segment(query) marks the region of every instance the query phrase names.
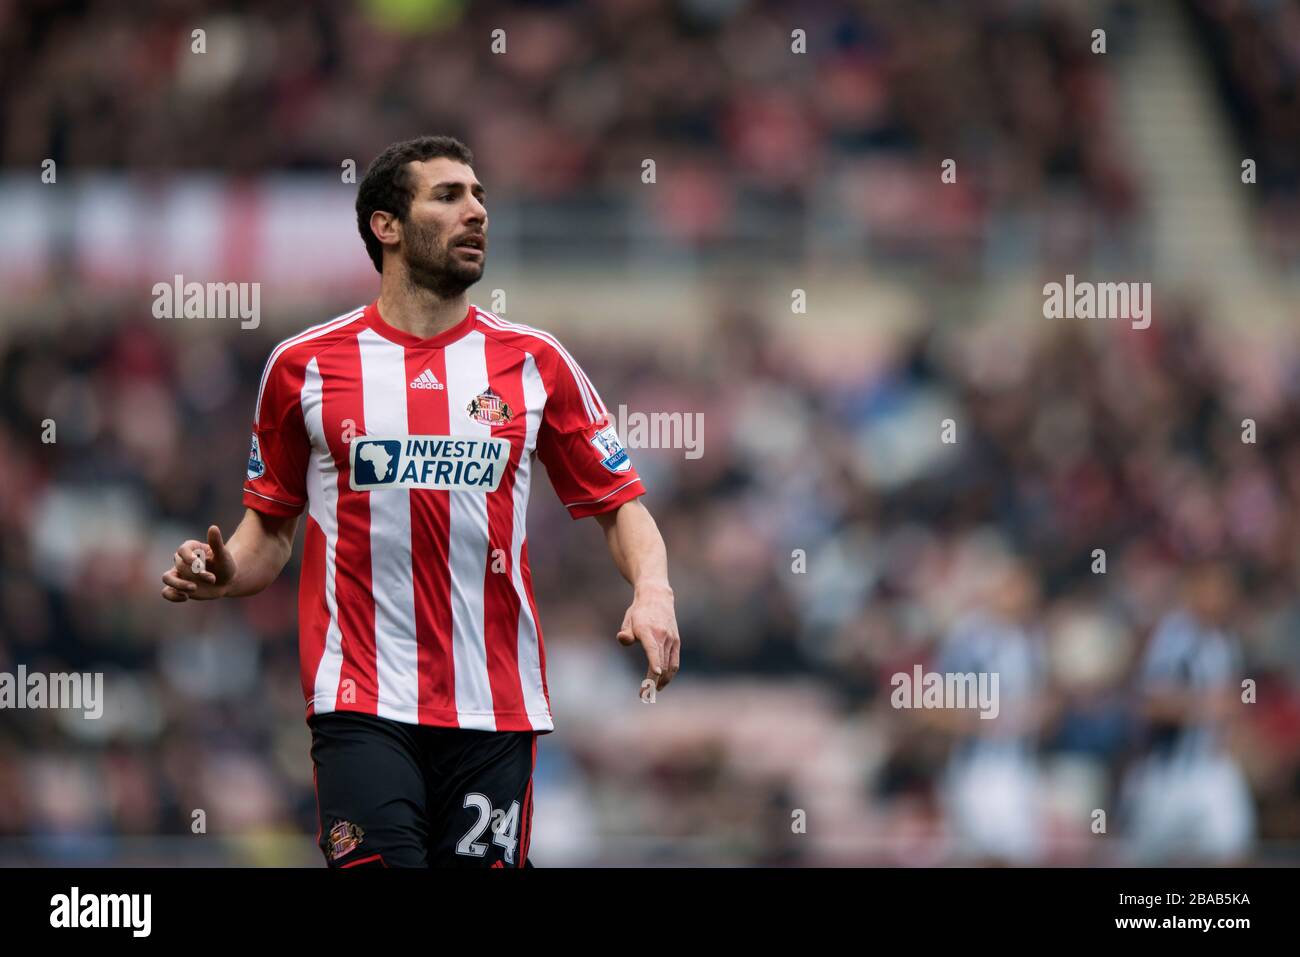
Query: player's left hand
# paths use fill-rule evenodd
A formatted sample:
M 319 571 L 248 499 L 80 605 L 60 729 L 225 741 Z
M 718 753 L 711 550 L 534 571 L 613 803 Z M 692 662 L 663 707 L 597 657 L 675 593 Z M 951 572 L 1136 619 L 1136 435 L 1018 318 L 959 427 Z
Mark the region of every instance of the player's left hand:
M 648 661 L 646 678 L 655 682 L 656 690 L 663 690 L 679 670 L 680 643 L 672 590 L 666 586 L 657 586 L 637 590 L 617 635 L 619 642 L 627 647 L 638 641 L 642 642 Z

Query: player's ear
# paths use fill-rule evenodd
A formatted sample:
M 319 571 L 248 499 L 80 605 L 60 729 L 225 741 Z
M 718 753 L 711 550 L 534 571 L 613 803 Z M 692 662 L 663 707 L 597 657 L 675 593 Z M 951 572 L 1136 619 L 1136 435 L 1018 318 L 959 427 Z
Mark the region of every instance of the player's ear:
M 401 223 L 394 214 L 380 210 L 375 210 L 371 215 L 369 225 L 374 235 L 383 243 L 388 244 L 401 242 Z

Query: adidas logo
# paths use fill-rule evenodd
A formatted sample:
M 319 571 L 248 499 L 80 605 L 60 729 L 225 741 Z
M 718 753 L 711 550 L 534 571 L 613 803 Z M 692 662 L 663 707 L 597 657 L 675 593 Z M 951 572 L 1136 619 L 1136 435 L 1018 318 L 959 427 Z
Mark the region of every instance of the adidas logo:
M 444 386 L 433 374 L 427 367 L 418 377 L 410 382 L 409 387 L 415 389 L 443 390 Z

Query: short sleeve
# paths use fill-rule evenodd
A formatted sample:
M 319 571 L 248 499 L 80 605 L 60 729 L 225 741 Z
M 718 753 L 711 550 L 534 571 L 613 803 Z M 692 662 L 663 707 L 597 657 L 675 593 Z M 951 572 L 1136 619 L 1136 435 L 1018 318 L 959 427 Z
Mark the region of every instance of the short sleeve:
M 306 504 L 306 474 L 310 445 L 302 415 L 300 401 L 302 374 L 294 372 L 294 365 L 285 356 L 273 354 L 264 373 L 255 412 L 243 496 L 245 506 L 266 514 L 287 517 L 299 514 Z
M 610 511 L 643 494 L 645 489 L 606 409 L 584 372 L 567 353 L 560 349 L 538 360 L 548 393 L 537 441 L 537 452 L 561 501 L 575 519 Z

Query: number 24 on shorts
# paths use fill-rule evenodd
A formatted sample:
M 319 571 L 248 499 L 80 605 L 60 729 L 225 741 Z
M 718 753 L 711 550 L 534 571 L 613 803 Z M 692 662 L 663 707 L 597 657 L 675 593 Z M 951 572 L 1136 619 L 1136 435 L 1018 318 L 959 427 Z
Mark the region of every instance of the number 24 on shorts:
M 488 850 L 488 844 L 477 840 L 492 822 L 493 832 L 492 842 L 505 849 L 504 858 L 507 864 L 513 864 L 518 841 L 518 831 L 520 812 L 520 805 L 517 800 L 512 802 L 508 811 L 500 809 L 494 810 L 488 796 L 473 791 L 464 796 L 463 808 L 473 808 L 478 811 L 478 818 L 456 845 L 456 854 L 482 858 Z

